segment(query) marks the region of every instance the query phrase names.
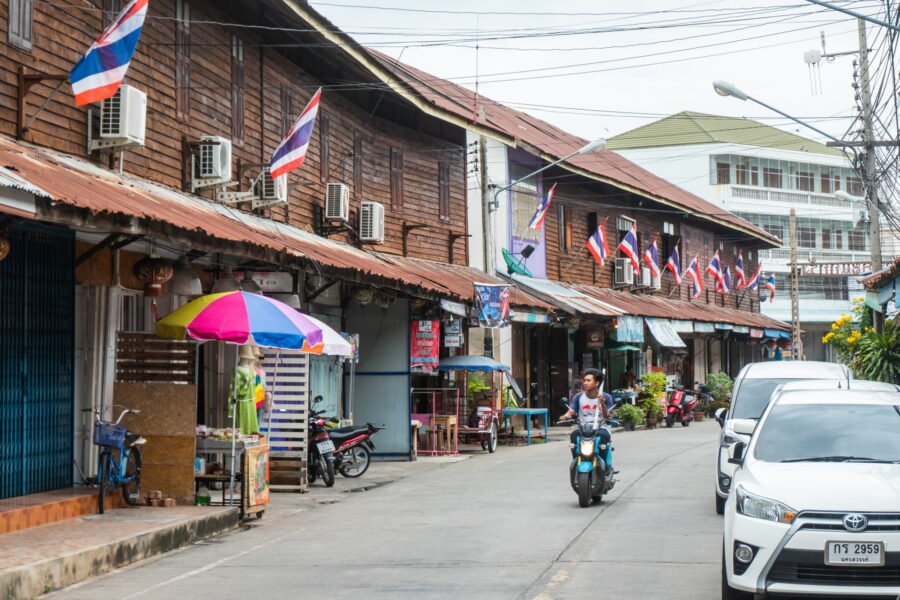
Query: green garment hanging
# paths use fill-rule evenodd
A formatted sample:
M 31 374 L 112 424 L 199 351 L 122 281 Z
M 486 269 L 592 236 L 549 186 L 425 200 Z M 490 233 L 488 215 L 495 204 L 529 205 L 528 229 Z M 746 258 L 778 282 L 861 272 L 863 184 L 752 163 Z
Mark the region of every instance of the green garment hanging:
M 236 398 L 238 407 L 237 418 L 237 424 L 243 434 L 259 433 L 259 426 L 253 392 L 254 392 L 255 374 L 252 368 L 238 366 L 235 370 L 232 380 L 232 398 Z M 231 417 L 234 405 L 229 398 L 229 417 Z

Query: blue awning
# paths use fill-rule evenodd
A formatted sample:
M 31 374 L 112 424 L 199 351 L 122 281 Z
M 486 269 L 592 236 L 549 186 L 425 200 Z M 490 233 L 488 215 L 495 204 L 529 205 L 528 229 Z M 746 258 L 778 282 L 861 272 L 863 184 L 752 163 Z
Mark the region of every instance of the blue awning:
M 765 337 L 775 339 L 791 339 L 791 334 L 787 332 L 781 330 L 769 329 L 765 329 L 764 332 Z
M 473 356 L 465 355 L 441 359 L 439 365 L 439 370 L 446 371 L 453 370 L 476 371 L 510 371 L 509 367 L 491 358 L 483 356 Z

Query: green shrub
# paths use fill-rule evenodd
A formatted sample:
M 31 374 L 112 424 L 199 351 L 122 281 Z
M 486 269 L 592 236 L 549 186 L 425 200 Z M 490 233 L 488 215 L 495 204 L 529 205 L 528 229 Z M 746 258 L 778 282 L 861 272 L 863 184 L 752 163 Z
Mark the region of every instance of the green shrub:
M 659 397 L 665 392 L 667 381 L 665 374 L 657 372 L 649 372 L 641 375 L 642 391 L 654 397 Z
M 656 398 L 648 397 L 637 401 L 638 406 L 645 412 L 647 418 L 659 420 L 665 415 L 665 408 L 658 402 Z
M 875 333 L 873 329 L 867 330 L 860 338 L 851 365 L 855 374 L 858 378 L 894 383 L 900 383 L 900 327 L 894 321 L 886 321 L 882 334 Z
M 629 404 L 625 404 L 616 409 L 616 417 L 623 422 L 635 424 L 642 422 L 645 417 L 644 411 L 639 407 Z
M 723 372 L 709 374 L 707 378 L 707 384 L 710 389 L 710 393 L 716 401 L 727 401 L 731 394 L 733 387 L 733 382 L 729 375 Z

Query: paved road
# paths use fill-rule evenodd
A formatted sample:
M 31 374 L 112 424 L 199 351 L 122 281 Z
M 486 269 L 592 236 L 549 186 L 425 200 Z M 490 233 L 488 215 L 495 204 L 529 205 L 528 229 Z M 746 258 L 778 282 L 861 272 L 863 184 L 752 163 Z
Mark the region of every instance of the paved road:
M 719 598 L 721 519 L 714 514 L 711 464 L 718 427 L 713 421 L 682 428 L 615 434 L 616 462 L 622 477 L 616 489 L 598 505 L 581 510 L 568 483 L 566 442 L 526 447 L 501 447 L 497 453 L 437 467 L 364 493 L 344 494 L 340 502 L 268 515 L 260 525 L 48 596 L 56 600 L 187 598 L 225 600 L 264 600 L 286 598 L 442 598 L 553 599 L 603 597 L 621 599 L 713 600 Z

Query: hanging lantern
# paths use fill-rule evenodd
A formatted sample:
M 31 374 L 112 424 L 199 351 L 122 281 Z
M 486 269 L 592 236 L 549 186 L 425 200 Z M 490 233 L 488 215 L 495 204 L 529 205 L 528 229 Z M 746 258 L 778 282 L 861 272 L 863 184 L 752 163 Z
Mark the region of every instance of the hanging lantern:
M 387 292 L 382 291 L 378 291 L 375 295 L 374 299 L 376 303 L 381 309 L 386 310 L 393 304 L 397 297 Z
M 10 244 L 8 239 L 4 236 L 0 234 L 0 261 L 2 261 L 8 256 L 10 249 Z
M 173 265 L 174 274 L 169 283 L 169 289 L 172 294 L 187 296 L 198 296 L 202 294 L 202 285 L 200 279 L 190 265 L 185 255 L 181 255 Z
M 174 273 L 174 269 L 171 261 L 153 256 L 142 259 L 135 264 L 132 270 L 134 276 L 144 284 L 144 296 L 157 297 L 162 294 L 162 285 L 171 279 Z
M 372 301 L 374 294 L 374 290 L 371 288 L 361 287 L 355 289 L 353 293 L 353 297 L 356 302 L 363 306 L 368 304 Z

